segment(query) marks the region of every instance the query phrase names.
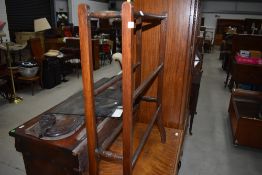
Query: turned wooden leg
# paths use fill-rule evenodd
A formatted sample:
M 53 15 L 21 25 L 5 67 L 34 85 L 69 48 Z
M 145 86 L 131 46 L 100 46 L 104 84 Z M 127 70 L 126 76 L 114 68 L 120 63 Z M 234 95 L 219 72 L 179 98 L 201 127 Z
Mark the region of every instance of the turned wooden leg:
M 166 141 L 166 134 L 165 129 L 163 124 L 162 119 L 159 115 L 157 118 L 157 124 L 160 134 L 162 144 L 163 143 L 167 142 Z

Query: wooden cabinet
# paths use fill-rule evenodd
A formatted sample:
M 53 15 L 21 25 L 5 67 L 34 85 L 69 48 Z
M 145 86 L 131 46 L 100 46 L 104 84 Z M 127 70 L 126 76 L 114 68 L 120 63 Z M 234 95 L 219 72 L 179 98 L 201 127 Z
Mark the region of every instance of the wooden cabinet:
M 166 56 L 164 64 L 163 107 L 163 118 L 165 126 L 175 128 L 183 129 L 185 125 L 188 114 L 188 99 L 190 86 L 192 63 L 193 65 L 192 55 L 194 55 L 194 38 L 198 17 L 198 10 L 199 0 L 164 0 L 166 1 L 158 0 L 153 0 L 149 2 L 148 0 L 135 0 L 135 8 L 147 12 L 156 13 L 167 12 L 168 16 L 166 49 Z M 154 29 L 144 32 L 142 38 L 142 61 L 147 67 L 142 69 L 142 78 L 145 78 L 156 66 L 156 61 L 152 61 L 158 58 L 159 54 L 158 49 L 159 46 L 155 43 L 159 43 L 159 27 L 155 27 Z M 141 105 L 140 120 L 144 122 L 147 122 L 155 109 L 154 109 L 145 103 Z M 157 82 L 154 87 L 147 93 L 153 96 L 156 94 L 156 90 Z
M 233 143 L 236 144 L 254 147 L 258 148 L 262 148 L 262 93 L 258 92 L 242 90 L 237 89 L 239 90 L 233 90 L 231 97 L 229 107 L 229 111 L 228 109 L 230 119 L 233 138 Z
M 60 104 L 40 115 L 32 119 L 11 131 L 10 130 L 9 135 L 15 137 L 15 146 L 17 151 L 22 153 L 24 161 L 26 171 L 27 175 L 78 175 L 82 175 L 85 169 L 87 162 L 86 140 L 81 141 L 79 135 L 84 127 L 83 126 L 76 132 L 71 136 L 64 139 L 56 140 L 44 140 L 34 136 L 28 134 L 29 128 L 31 128 L 40 120 L 43 115 L 53 113 L 70 113 L 63 110 L 69 111 L 73 114 L 80 116 L 81 112 L 83 113 L 82 105 L 81 103 L 82 95 L 81 91 Z M 77 106 L 73 106 L 74 103 L 78 104 Z M 73 110 L 77 107 L 77 111 Z M 75 102 L 77 101 L 80 102 L 80 103 Z

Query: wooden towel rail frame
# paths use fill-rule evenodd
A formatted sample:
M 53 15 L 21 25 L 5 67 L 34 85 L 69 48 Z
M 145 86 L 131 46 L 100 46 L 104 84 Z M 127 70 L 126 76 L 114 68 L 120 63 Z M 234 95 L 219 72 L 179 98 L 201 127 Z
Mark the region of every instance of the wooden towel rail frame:
M 89 6 L 85 4 L 80 4 L 78 8 L 81 56 L 83 87 L 85 105 L 86 128 L 88 147 L 88 155 L 89 163 L 88 167 L 90 175 L 98 175 L 98 161 L 101 159 L 112 161 L 117 161 L 123 163 L 123 174 L 127 175 L 131 175 L 132 171 L 137 159 L 143 148 L 149 136 L 155 122 L 156 123 L 160 132 L 161 142 L 165 143 L 166 139 L 166 133 L 161 119 L 162 111 L 162 97 L 163 75 L 163 70 L 165 54 L 166 40 L 167 16 L 166 12 L 160 15 L 141 12 L 143 11 L 134 12 L 132 4 L 128 2 L 124 2 L 122 5 L 122 9 L 121 13 L 109 11 L 99 12 L 89 12 Z M 90 18 L 121 18 L 122 22 L 122 37 L 123 73 L 113 78 L 103 86 L 94 91 L 93 78 L 92 48 L 91 41 L 91 31 Z M 99 94 L 119 80 L 122 80 L 123 111 L 122 120 L 116 119 L 107 119 L 111 122 L 118 122 L 118 126 L 111 133 L 101 137 L 101 134 L 98 134 L 95 113 L 94 96 Z M 142 32 L 157 25 L 160 25 L 160 38 L 159 49 L 160 53 L 158 62 L 158 66 L 142 83 L 141 78 Z M 133 128 L 134 112 L 138 107 L 140 101 L 152 102 L 157 104 L 157 108 L 136 150 L 133 153 L 133 144 L 132 140 Z M 121 132 L 121 128 L 123 131 L 123 155 L 116 153 L 107 150 L 117 136 Z M 157 77 L 158 77 L 157 97 L 144 96 L 146 93 Z M 136 33 L 136 53 L 133 52 L 134 33 Z M 154 24 L 150 26 L 144 27 L 143 22 Z M 134 59 L 136 56 L 136 64 Z

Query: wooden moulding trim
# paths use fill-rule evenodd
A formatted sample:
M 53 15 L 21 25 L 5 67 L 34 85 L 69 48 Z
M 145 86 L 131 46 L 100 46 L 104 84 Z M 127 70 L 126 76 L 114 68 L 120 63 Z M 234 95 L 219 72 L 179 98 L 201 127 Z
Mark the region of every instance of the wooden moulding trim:
M 138 158 L 138 157 L 142 150 L 150 134 L 154 124 L 155 123 L 160 111 L 161 111 L 161 107 L 162 109 L 161 105 L 159 105 L 150 122 L 148 125 L 146 130 L 140 142 L 140 143 L 137 148 L 134 154 L 132 161 L 132 166 L 133 168 L 135 164 Z
M 148 90 L 148 89 L 155 79 L 160 71 L 161 71 L 163 67 L 163 63 L 161 63 L 153 72 L 149 77 L 148 75 L 148 77 L 135 91 L 133 98 L 134 101 L 140 96 L 147 90 Z

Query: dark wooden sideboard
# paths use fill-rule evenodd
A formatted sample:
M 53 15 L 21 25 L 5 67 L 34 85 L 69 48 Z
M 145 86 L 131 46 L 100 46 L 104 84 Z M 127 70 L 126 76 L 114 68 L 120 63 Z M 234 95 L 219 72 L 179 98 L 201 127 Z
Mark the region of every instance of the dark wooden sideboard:
M 257 148 L 262 148 L 262 93 L 260 92 L 251 91 L 236 89 L 234 89 L 232 93 L 228 110 L 230 119 L 233 138 L 233 143 L 237 145 L 251 146 Z
M 82 92 L 78 92 L 61 103 L 56 106 L 12 130 L 8 133 L 15 138 L 15 146 L 17 151 L 22 153 L 27 175 L 88 175 L 88 165 L 87 140 L 85 136 L 85 127 L 83 125 L 72 135 L 63 139 L 57 140 L 44 140 L 28 134 L 28 129 L 37 123 L 43 115 L 52 113 L 57 114 L 66 113 L 67 116 L 73 115 L 77 117 L 82 116 L 84 112 Z M 144 149 L 139 157 L 133 174 L 140 175 L 151 175 L 152 172 L 157 172 L 160 174 L 177 174 L 179 167 L 179 162 L 173 161 L 179 158 L 183 133 L 181 130 L 166 128 L 167 140 L 165 144 L 162 144 L 159 140 L 159 132 L 156 126 L 154 127 L 149 138 L 149 143 L 145 145 Z M 100 168 L 99 175 L 111 175 L 122 174 L 122 164 L 110 163 L 106 161 L 101 161 L 99 166 Z M 99 136 L 104 132 L 105 132 L 110 134 L 115 127 L 108 128 L 103 126 L 108 120 L 119 120 L 117 119 L 105 118 L 107 119 L 98 119 L 98 124 L 97 128 Z M 134 146 L 137 146 L 140 140 L 141 135 L 146 131 L 146 124 L 139 124 L 135 126 L 134 139 Z M 122 135 L 120 134 L 110 149 L 116 152 L 122 152 Z M 164 151 L 156 151 L 157 150 L 166 150 Z

